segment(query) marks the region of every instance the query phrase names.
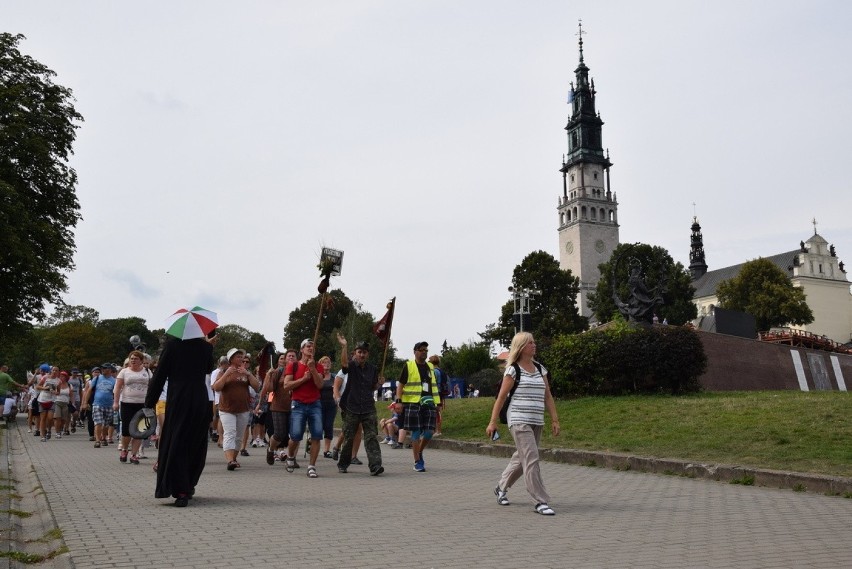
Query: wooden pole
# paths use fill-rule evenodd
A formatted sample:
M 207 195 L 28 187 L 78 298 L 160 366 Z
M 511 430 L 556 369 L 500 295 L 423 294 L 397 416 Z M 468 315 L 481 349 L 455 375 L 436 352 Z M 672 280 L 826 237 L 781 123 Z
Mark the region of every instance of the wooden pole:
M 388 321 L 388 327 L 383 356 L 382 363 L 379 375 L 380 378 L 384 379 L 384 370 L 391 337 L 392 326 L 394 313 L 395 309 L 395 297 L 393 297 L 391 301 L 390 315 Z

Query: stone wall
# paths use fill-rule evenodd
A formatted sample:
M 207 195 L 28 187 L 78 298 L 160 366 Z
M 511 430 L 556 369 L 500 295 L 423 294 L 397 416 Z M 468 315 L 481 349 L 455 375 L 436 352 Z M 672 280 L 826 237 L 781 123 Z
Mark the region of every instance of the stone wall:
M 852 381 L 852 356 L 792 346 L 775 344 L 720 334 L 697 331 L 708 359 L 708 368 L 700 380 L 704 389 L 710 391 L 757 390 L 839 390 L 846 391 Z

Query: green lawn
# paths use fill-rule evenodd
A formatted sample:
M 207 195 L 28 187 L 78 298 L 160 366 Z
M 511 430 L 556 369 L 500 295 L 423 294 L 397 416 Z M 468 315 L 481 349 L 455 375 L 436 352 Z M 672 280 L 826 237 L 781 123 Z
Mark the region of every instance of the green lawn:
M 841 392 L 775 392 L 710 393 L 680 397 L 662 396 L 591 397 L 557 402 L 562 432 L 556 439 L 546 432 L 541 446 L 617 452 L 652 457 L 674 458 L 706 463 L 716 463 L 852 477 L 852 395 Z M 448 400 L 442 429 L 444 438 L 486 442 L 484 430 L 490 416 L 494 398 Z M 387 402 L 377 405 L 380 417 L 388 416 Z M 504 425 L 500 429 L 507 443 L 512 442 Z

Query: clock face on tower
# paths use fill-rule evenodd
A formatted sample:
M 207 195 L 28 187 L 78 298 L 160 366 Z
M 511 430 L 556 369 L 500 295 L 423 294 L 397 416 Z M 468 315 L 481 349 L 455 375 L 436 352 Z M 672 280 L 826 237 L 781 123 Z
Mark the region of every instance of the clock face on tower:
M 598 239 L 595 243 L 595 248 L 598 253 L 603 253 L 605 250 L 605 244 L 602 240 Z
M 568 254 L 572 254 L 574 250 L 574 246 L 572 242 L 568 241 L 565 245 L 565 250 Z

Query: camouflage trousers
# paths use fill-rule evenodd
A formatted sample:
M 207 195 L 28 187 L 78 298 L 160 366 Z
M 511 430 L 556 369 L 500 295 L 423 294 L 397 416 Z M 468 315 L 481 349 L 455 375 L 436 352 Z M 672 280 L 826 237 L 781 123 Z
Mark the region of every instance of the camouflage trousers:
M 359 425 L 363 427 L 362 440 L 366 451 L 369 467 L 371 472 L 383 464 L 378 437 L 377 416 L 375 411 L 359 414 L 340 410 L 343 427 L 343 440 L 338 463 L 338 467 L 347 468 L 351 462 L 354 437 Z

